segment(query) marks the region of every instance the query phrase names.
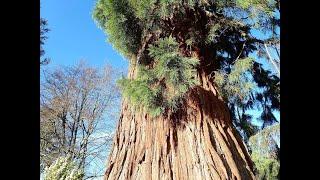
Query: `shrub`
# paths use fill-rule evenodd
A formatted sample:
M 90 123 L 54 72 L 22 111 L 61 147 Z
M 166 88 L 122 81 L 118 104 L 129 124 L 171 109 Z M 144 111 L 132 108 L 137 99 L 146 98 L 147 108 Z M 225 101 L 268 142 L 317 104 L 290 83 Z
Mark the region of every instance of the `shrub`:
M 78 169 L 76 165 L 71 159 L 70 157 L 59 157 L 51 166 L 46 168 L 45 171 L 45 175 L 44 180 L 82 180 L 84 175 L 83 171 Z

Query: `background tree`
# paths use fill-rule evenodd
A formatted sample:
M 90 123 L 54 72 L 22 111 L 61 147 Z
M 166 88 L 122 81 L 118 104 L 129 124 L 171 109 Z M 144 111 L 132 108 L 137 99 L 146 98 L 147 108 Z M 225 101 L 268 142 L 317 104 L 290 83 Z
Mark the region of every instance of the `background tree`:
M 77 162 L 78 168 L 85 171 L 86 177 L 100 175 L 102 174 L 90 174 L 87 170 L 88 165 L 98 160 L 104 161 L 106 157 L 104 153 L 103 156 L 100 151 L 106 149 L 111 137 L 106 131 L 106 119 L 111 117 L 113 111 L 114 105 L 117 101 L 119 96 L 118 91 L 115 85 L 114 78 L 117 72 L 108 65 L 102 70 L 88 66 L 82 62 L 75 66 L 69 67 L 64 67 L 50 71 L 44 71 L 41 86 L 40 122 L 41 130 L 40 134 L 41 140 L 41 165 L 42 169 L 47 166 L 51 165 L 54 160 L 61 156 L 70 156 L 71 160 Z
M 279 179 L 280 175 L 280 124 L 275 124 L 264 129 L 253 136 L 249 138 L 249 144 L 252 150 L 252 158 L 255 163 L 257 171 L 257 177 L 260 179 L 266 180 Z
M 128 77 L 120 80 L 119 85 L 123 92 L 124 98 L 117 131 L 105 174 L 105 179 L 191 179 L 195 177 L 199 179 L 254 179 L 253 164 L 245 146 L 234 125 L 236 125 L 247 139 L 256 132 L 246 111 L 256 106 L 262 108 L 261 120 L 267 125 L 277 121 L 273 117 L 273 110 L 280 109 L 279 90 L 279 78 L 265 68 L 250 55 L 259 50 L 266 40 L 252 36 L 251 29 L 270 32 L 270 26 L 279 23 L 273 20 L 280 8 L 279 2 L 271 0 L 262 1 L 250 0 L 208 1 L 188 0 L 184 1 L 168 0 L 121 0 L 117 1 L 107 0 L 98 0 L 94 13 L 95 18 L 108 35 L 108 39 L 119 52 L 129 59 L 130 64 Z
M 44 18 L 40 18 L 40 65 L 45 65 L 49 63 L 51 59 L 43 57 L 45 54 L 45 50 L 44 52 L 43 46 L 48 37 L 47 38 L 47 33 L 50 31 L 48 27 L 47 28 L 48 24 L 47 20 L 43 19 Z
M 253 35 L 257 40 L 255 44 L 256 50 L 251 54 L 255 54 L 255 59 L 251 73 L 255 84 L 255 88 L 251 90 L 250 96 L 247 101 L 243 101 L 240 103 L 228 103 L 229 108 L 233 117 L 235 124 L 244 138 L 245 142 L 248 143 L 248 139 L 260 129 L 258 127 L 252 124 L 253 117 L 248 112 L 248 110 L 259 110 L 261 114 L 258 120 L 262 121 L 262 129 L 278 121 L 273 113 L 280 111 L 280 1 L 276 0 L 269 0 L 263 1 L 257 0 L 239 0 L 235 2 L 236 6 L 231 7 L 234 9 L 240 8 L 240 10 L 230 10 L 227 14 L 234 17 L 244 23 L 248 24 L 251 28 L 251 32 L 255 32 L 256 34 L 260 34 L 259 37 Z M 269 64 L 271 68 L 267 68 L 263 64 Z M 260 61 L 266 60 L 265 63 Z

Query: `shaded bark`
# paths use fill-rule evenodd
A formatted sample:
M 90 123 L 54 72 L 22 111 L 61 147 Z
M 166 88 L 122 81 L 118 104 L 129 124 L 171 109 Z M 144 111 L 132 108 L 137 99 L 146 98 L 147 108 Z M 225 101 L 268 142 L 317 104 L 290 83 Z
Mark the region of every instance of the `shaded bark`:
M 199 75 L 202 84 L 191 90 L 187 96 L 184 108 L 177 113 L 173 114 L 169 114 L 165 117 L 151 118 L 146 113 L 142 112 L 133 111 L 127 101 L 122 102 L 122 109 L 115 136 L 112 149 L 109 157 L 104 179 L 108 180 L 121 179 L 151 180 L 166 179 L 180 180 L 221 179 L 243 179 L 247 180 L 254 179 L 252 162 L 245 147 L 240 136 L 233 126 L 227 106 L 219 99 L 211 79 L 203 70 Z M 129 77 L 134 79 L 135 67 L 129 67 Z

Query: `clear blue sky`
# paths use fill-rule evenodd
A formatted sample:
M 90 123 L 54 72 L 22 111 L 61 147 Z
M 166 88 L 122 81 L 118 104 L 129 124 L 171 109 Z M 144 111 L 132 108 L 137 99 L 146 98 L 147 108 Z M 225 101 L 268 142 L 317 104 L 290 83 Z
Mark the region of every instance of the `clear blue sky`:
M 92 17 L 92 13 L 96 0 L 41 0 L 41 17 L 42 17 L 48 20 L 48 26 L 51 30 L 48 34 L 49 37 L 46 42 L 44 47 L 46 52 L 46 56 L 51 58 L 51 62 L 48 66 L 48 68 L 59 65 L 72 65 L 82 59 L 86 60 L 90 64 L 96 66 L 102 66 L 106 63 L 112 64 L 114 67 L 121 68 L 127 68 L 128 62 L 119 55 L 112 47 L 109 43 L 106 43 L 106 37 L 103 31 L 98 28 Z

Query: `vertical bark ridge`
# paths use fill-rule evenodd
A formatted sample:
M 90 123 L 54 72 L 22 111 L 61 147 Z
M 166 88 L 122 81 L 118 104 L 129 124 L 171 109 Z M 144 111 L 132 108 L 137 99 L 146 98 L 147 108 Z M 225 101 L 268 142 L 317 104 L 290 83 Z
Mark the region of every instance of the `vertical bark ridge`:
M 171 180 L 195 180 L 202 179 L 225 180 L 229 179 L 234 180 L 250 180 L 255 178 L 252 172 L 252 163 L 245 147 L 241 139 L 233 127 L 227 107 L 219 98 L 213 84 L 204 73 L 200 73 L 199 75 L 203 85 L 191 90 L 186 102 L 186 109 L 173 119 L 170 115 L 166 118 L 161 117 L 155 118 L 151 118 L 145 113 L 132 110 L 126 100 L 123 101 L 121 115 L 117 127 L 117 131 L 114 138 L 114 143 L 109 157 L 104 179 L 109 180 Z M 132 69 L 128 71 L 130 77 L 134 76 L 134 72 Z

